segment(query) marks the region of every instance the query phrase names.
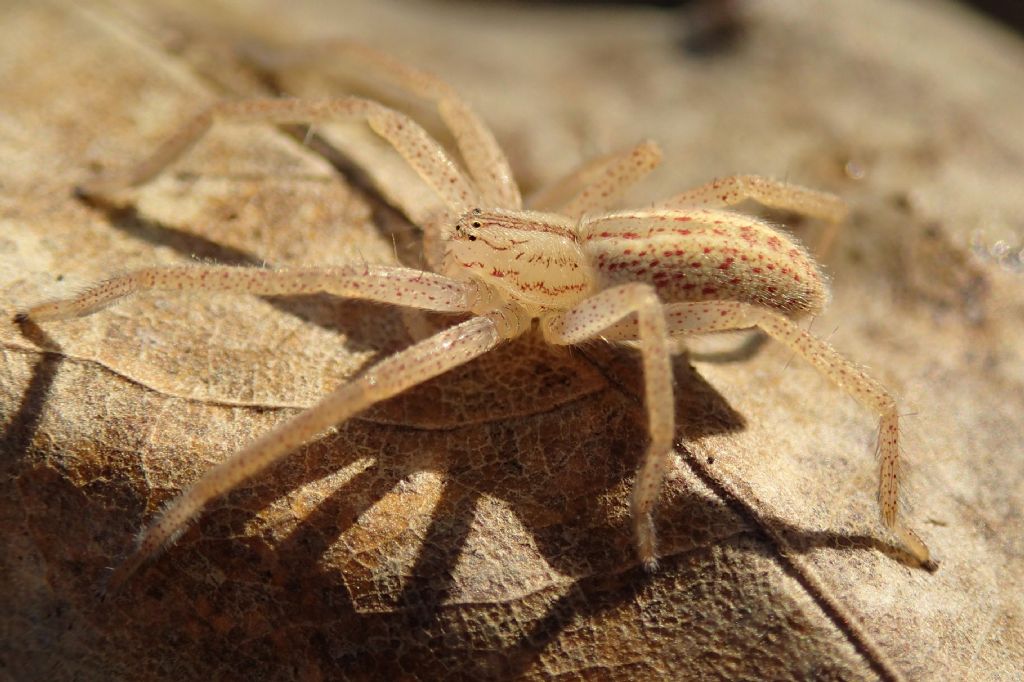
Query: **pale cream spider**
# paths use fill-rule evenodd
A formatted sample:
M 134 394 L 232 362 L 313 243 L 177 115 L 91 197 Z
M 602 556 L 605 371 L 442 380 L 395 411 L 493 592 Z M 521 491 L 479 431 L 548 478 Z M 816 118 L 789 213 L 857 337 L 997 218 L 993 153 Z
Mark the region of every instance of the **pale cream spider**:
M 90 314 L 131 294 L 150 289 L 224 291 L 263 295 L 289 295 L 319 292 L 469 317 L 386 359 L 211 469 L 177 499 L 141 534 L 134 554 L 117 568 L 110 581 L 113 587 L 174 540 L 203 508 L 325 430 L 375 404 L 468 361 L 537 326 L 549 344 L 570 345 L 597 338 L 637 342 L 642 358 L 650 441 L 633 484 L 631 505 L 636 551 L 645 568 L 654 569 L 658 557 L 652 511 L 671 457 L 674 432 L 673 389 L 669 355 L 675 336 L 757 327 L 787 346 L 880 417 L 878 498 L 883 522 L 917 561 L 929 562 L 929 549 L 902 521 L 899 506 L 899 427 L 895 400 L 879 383 L 793 321 L 822 309 L 828 298 L 826 283 L 816 263 L 800 244 L 762 220 L 721 208 L 747 199 L 837 223 L 845 216 L 845 204 L 835 196 L 758 177 L 740 176 L 721 179 L 641 209 L 606 213 L 624 191 L 658 165 L 661 153 L 651 141 L 592 161 L 535 197 L 526 211 L 508 161 L 489 129 L 447 83 L 363 46 L 348 44 L 334 46 L 381 78 L 435 103 L 457 143 L 465 170 L 415 121 L 374 101 L 353 97 L 310 101 L 274 99 L 219 103 L 197 116 L 144 161 L 122 173 L 100 178 L 79 189 L 86 196 L 101 197 L 150 180 L 196 143 L 215 122 L 317 123 L 357 116 L 394 147 L 444 202 L 446 213 L 422 225 L 427 262 L 434 272 L 375 264 L 278 270 L 241 267 L 191 266 L 141 269 L 109 279 L 72 297 L 38 304 L 19 316 L 45 322 Z M 409 191 L 394 185 L 388 193 L 408 215 L 416 214 Z

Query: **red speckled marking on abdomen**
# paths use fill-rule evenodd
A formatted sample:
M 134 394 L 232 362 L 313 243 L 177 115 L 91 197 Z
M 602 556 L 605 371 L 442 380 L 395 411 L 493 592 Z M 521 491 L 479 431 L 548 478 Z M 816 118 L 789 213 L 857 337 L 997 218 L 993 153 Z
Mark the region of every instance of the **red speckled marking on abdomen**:
M 588 222 L 583 245 L 603 280 L 601 287 L 633 281 L 645 281 L 655 285 L 664 302 L 679 302 L 711 300 L 731 300 L 757 304 L 788 312 L 818 310 L 824 305 L 827 295 L 824 279 L 813 260 L 795 241 L 765 223 L 741 214 L 703 209 L 688 211 L 655 211 L 618 214 Z

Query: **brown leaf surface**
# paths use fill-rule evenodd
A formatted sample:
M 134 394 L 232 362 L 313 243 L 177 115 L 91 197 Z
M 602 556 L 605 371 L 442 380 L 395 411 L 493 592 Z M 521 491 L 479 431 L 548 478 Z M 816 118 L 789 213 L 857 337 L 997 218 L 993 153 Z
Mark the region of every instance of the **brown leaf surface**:
M 74 182 L 138 157 L 207 101 L 266 90 L 269 81 L 238 60 L 239 48 L 354 35 L 441 73 L 470 97 L 497 131 L 530 189 L 589 157 L 649 136 L 665 146 L 666 166 L 632 198 L 638 203 L 728 172 L 758 172 L 836 191 L 851 200 L 853 216 L 829 261 L 835 303 L 813 326 L 897 391 L 905 405 L 910 517 L 941 563 L 935 574 L 910 568 L 888 554 L 874 503 L 873 418 L 774 344 L 724 360 L 707 351 L 736 349 L 746 337 L 699 341 L 677 361 L 681 455 L 659 504 L 664 569 L 652 577 L 636 569 L 625 500 L 646 437 L 634 354 L 596 344 L 568 353 L 527 338 L 341 425 L 212 508 L 171 550 L 134 578 L 119 598 L 100 604 L 92 591 L 156 510 L 218 460 L 409 339 L 397 311 L 321 297 L 144 296 L 86 319 L 24 328 L 0 322 L 0 410 L 3 439 L 0 667 L 15 679 L 445 677 L 888 679 L 1012 679 L 1024 665 L 1022 504 L 1024 500 L 1024 297 L 1022 291 L 1024 112 L 1019 41 L 939 3 L 831 2 L 810 16 L 796 0 L 750 7 L 733 46 L 694 55 L 693 18 L 644 11 L 512 10 L 502 5 L 346 3 L 333 11 L 309 0 L 239 4 L 221 3 L 27 3 L 2 9 L 0 60 L 0 298 L 6 311 L 134 266 L 205 259 L 237 264 L 416 260 L 415 233 L 368 190 L 364 175 L 341 172 L 285 132 L 262 126 L 219 128 L 171 172 L 130 196 L 125 209 L 102 211 L 71 198 Z M 340 87 L 320 70 L 274 74 L 278 86 L 301 95 Z M 369 148 L 357 130 L 331 127 L 316 131 L 355 160 Z M 811 239 L 821 225 L 798 226 Z

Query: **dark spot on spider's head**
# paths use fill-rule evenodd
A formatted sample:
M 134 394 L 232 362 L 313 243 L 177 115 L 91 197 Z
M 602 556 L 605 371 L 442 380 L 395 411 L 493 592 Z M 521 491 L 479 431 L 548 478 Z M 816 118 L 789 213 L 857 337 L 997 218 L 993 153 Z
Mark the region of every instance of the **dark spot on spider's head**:
M 471 241 L 477 241 L 477 236 L 474 231 L 485 227 L 484 212 L 479 208 L 474 208 L 462 215 L 456 224 L 455 231 L 459 238 Z

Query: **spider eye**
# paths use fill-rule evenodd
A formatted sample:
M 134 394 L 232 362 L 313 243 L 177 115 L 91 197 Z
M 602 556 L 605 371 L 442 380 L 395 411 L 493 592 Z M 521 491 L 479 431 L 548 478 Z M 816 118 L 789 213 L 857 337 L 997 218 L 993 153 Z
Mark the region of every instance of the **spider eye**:
M 471 224 L 471 226 L 475 228 L 479 228 L 481 227 L 481 223 L 478 221 L 473 221 Z
M 470 240 L 468 241 L 476 241 L 477 237 L 473 235 L 469 235 L 468 239 Z
M 476 215 L 480 215 L 482 212 L 483 211 L 479 208 L 475 208 L 471 211 Z

